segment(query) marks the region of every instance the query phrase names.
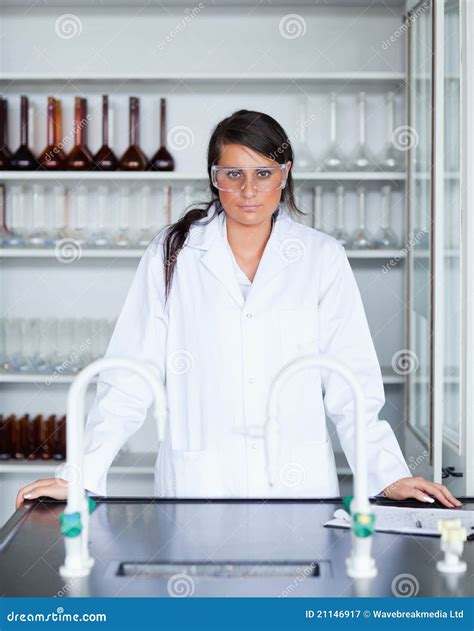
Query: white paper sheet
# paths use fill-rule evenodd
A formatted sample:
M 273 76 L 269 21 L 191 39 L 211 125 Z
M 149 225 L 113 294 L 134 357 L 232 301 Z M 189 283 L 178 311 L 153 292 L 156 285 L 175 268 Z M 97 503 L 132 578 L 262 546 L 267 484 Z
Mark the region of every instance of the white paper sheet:
M 396 507 L 377 505 L 371 505 L 371 509 L 375 516 L 375 531 L 410 534 L 441 536 L 436 523 L 441 519 L 461 519 L 461 525 L 465 527 L 468 535 L 474 533 L 474 511 L 470 510 L 444 509 L 420 509 L 404 507 Z M 326 522 L 323 526 L 350 528 L 350 521 L 346 518 L 339 517 Z

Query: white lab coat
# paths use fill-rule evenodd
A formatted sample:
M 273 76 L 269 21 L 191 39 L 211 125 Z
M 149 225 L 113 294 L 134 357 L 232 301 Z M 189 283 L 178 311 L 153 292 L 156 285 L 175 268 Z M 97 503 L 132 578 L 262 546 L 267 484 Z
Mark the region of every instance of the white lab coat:
M 326 416 L 333 422 L 349 464 L 354 470 L 354 419 L 351 392 L 339 376 L 323 372 L 301 373 L 289 382 L 280 399 L 281 443 L 277 485 L 269 486 L 265 466 L 264 440 L 257 435 L 264 424 L 267 399 L 272 378 L 285 362 L 301 354 L 323 353 L 342 360 L 359 380 L 365 394 L 369 477 L 369 493 L 373 496 L 398 479 L 411 475 L 389 423 L 377 417 L 385 401 L 382 377 L 358 288 L 343 247 L 332 237 L 294 221 L 281 204 L 246 302 L 239 286 L 225 239 L 225 213 L 217 214 L 217 203 L 208 212 L 213 218 L 208 225 L 194 225 L 176 263 L 171 293 L 165 305 L 162 246 L 164 230 L 150 243 L 139 264 L 109 344 L 107 356 L 131 357 L 154 363 L 166 385 L 169 413 L 166 438 L 158 447 L 155 471 L 155 496 L 204 497 L 326 497 L 340 495 L 333 451 L 326 424 Z M 87 419 L 85 434 L 84 487 L 96 494 L 106 494 L 106 473 L 117 453 L 131 435 L 141 427 L 153 398 L 149 387 L 139 376 L 120 369 L 101 373 L 96 398 Z

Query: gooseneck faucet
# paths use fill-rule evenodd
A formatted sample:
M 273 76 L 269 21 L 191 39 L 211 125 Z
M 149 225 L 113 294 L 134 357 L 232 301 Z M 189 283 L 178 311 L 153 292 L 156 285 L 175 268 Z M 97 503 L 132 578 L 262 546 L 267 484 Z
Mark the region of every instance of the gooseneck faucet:
M 91 498 L 86 497 L 83 481 L 83 443 L 86 391 L 90 382 L 99 372 L 109 369 L 127 369 L 136 373 L 148 382 L 152 390 L 154 398 L 154 413 L 157 427 L 158 441 L 163 441 L 167 417 L 167 401 L 165 388 L 159 377 L 158 370 L 151 364 L 128 358 L 101 358 L 91 363 L 76 376 L 69 390 L 67 404 L 66 440 L 67 448 L 67 467 L 72 474 L 72 478 L 68 483 L 66 508 L 60 517 L 61 530 L 65 539 L 65 562 L 60 568 L 60 575 L 68 577 L 87 576 L 95 560 L 90 556 L 88 543 L 89 525 L 89 514 L 96 504 Z
M 300 356 L 286 363 L 278 372 L 271 383 L 267 406 L 267 415 L 264 430 L 266 465 L 269 484 L 273 487 L 278 474 L 278 458 L 280 441 L 279 400 L 283 387 L 300 371 L 313 371 L 321 368 L 338 373 L 351 388 L 354 401 L 355 425 L 355 451 L 354 496 L 350 503 L 351 523 L 351 555 L 346 561 L 347 575 L 353 578 L 370 578 L 376 576 L 377 572 L 375 562 L 371 555 L 371 547 L 374 528 L 374 515 L 371 511 L 368 496 L 367 456 L 365 410 L 365 399 L 360 385 L 349 368 L 339 361 L 327 356 L 310 354 Z

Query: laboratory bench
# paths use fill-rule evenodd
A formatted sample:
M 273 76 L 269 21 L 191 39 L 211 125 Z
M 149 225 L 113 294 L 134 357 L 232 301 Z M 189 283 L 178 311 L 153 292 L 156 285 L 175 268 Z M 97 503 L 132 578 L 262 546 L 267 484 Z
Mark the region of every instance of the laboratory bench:
M 64 539 L 60 532 L 59 516 L 66 506 L 65 502 L 43 498 L 24 503 L 12 516 L 0 531 L 0 595 L 8 596 L 53 597 L 161 597 L 174 596 L 215 597 L 347 597 L 356 596 L 379 597 L 407 595 L 426 597 L 474 597 L 474 544 L 472 535 L 465 543 L 462 557 L 467 563 L 467 571 L 462 574 L 447 576 L 436 571 L 436 561 L 443 557 L 438 536 L 374 533 L 372 552 L 379 572 L 374 579 L 356 580 L 347 577 L 345 561 L 351 552 L 351 530 L 323 526 L 343 504 L 341 498 L 279 500 L 251 499 L 192 499 L 108 497 L 93 497 L 98 503 L 90 516 L 89 549 L 95 563 L 88 577 L 69 579 L 63 578 L 58 571 L 65 558 Z M 414 500 L 399 502 L 378 497 L 369 499 L 374 504 L 422 508 L 429 507 Z M 461 497 L 463 510 L 474 510 L 474 497 Z

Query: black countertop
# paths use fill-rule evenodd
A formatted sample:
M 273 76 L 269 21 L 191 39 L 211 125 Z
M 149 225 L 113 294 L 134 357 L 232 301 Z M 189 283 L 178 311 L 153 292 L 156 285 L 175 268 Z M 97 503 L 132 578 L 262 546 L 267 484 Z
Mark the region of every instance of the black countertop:
M 367 580 L 354 580 L 347 577 L 345 562 L 350 553 L 350 530 L 322 526 L 342 504 L 340 498 L 312 500 L 186 500 L 156 498 L 125 498 L 95 498 L 98 503 L 90 519 L 90 553 L 96 562 L 87 578 L 65 579 L 58 573 L 65 557 L 64 540 L 59 529 L 58 518 L 66 503 L 47 499 L 26 502 L 10 519 L 0 532 L 0 595 L 5 596 L 85 596 L 104 597 L 163 596 L 187 594 L 197 597 L 263 596 L 332 597 L 370 596 L 375 597 L 408 595 L 423 597 L 474 597 L 474 543 L 471 539 L 464 544 L 463 558 L 467 563 L 467 571 L 462 575 L 446 576 L 437 571 L 435 562 L 443 557 L 439 537 L 375 532 L 372 549 L 378 570 L 377 578 Z M 422 508 L 442 507 L 438 504 L 427 505 L 414 501 L 397 502 L 376 497 L 371 503 Z M 474 498 L 460 498 L 466 511 L 474 509 Z M 198 575 L 182 578 L 187 563 Z M 222 569 L 224 576 L 208 576 Z M 235 576 L 238 571 L 254 575 Z

